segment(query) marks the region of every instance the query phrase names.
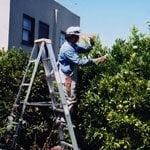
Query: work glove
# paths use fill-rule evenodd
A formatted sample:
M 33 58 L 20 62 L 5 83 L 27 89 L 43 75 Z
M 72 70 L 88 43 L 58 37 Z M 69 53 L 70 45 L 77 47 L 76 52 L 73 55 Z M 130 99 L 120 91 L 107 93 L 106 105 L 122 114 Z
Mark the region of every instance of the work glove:
M 102 63 L 104 63 L 107 59 L 107 55 L 106 55 L 93 59 L 93 62 L 97 64 Z

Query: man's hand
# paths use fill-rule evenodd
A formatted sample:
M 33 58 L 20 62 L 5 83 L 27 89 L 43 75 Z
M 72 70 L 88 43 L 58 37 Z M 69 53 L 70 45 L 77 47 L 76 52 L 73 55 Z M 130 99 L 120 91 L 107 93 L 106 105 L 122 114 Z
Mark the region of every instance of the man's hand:
M 94 35 L 82 34 L 80 37 L 79 42 L 83 43 L 86 42 L 92 46 L 94 45 L 96 40 L 96 36 Z
M 90 36 L 89 37 L 89 38 L 91 46 L 93 46 L 94 45 L 96 40 L 96 36 L 94 35 Z
M 94 60 L 94 61 L 96 64 L 103 63 L 107 60 L 107 56 L 105 55 L 100 57 L 99 57 L 95 59 Z

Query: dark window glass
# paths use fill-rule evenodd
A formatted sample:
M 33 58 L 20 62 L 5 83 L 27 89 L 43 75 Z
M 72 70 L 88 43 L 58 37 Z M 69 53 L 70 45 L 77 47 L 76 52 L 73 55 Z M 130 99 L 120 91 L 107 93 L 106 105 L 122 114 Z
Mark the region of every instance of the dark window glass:
M 65 39 L 65 32 L 61 31 L 60 36 L 60 48 L 63 43 L 64 43 Z
M 46 24 L 40 21 L 39 24 L 39 33 L 38 37 L 41 38 L 49 38 L 49 25 Z
M 26 45 L 32 46 L 34 42 L 34 33 L 35 23 L 35 19 L 27 15 L 23 14 L 23 19 L 22 34 L 22 43 Z

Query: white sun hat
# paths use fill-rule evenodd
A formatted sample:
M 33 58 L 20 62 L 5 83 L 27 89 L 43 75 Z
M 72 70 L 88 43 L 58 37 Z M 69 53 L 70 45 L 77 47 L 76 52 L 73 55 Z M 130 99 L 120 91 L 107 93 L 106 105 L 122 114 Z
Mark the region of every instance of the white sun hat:
M 76 26 L 72 26 L 70 27 L 66 30 L 66 34 L 69 35 L 78 35 L 78 37 L 81 33 L 80 27 Z

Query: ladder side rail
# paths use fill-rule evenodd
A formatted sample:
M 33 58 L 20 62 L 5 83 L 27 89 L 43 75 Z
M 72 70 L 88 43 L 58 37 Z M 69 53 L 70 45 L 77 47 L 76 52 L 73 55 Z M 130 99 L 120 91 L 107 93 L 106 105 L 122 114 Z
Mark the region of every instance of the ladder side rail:
M 52 109 L 55 110 L 56 108 L 55 103 L 56 103 L 54 95 L 54 89 L 51 87 L 53 87 L 52 84 L 53 84 L 51 78 L 51 77 L 53 73 L 53 69 L 50 69 L 50 65 L 51 67 L 50 63 L 50 59 L 49 54 L 47 57 L 46 50 L 47 49 L 45 49 L 42 54 L 42 60 L 46 76 L 46 80 L 48 88 L 50 95 L 49 95 L 51 99 L 52 105 Z
M 64 138 L 63 128 L 64 128 L 61 124 L 58 129 L 59 133 L 59 135 L 60 143 L 63 149 L 65 148 L 63 144 L 60 142 L 64 141 L 65 137 Z
M 35 51 L 36 45 L 35 43 L 31 53 L 28 64 L 26 68 L 25 73 L 23 77 L 22 82 L 20 86 L 21 88 L 22 86 L 22 85 L 25 81 L 26 76 L 28 71 L 31 64 L 30 60 L 32 59 L 34 51 Z
M 73 148 L 74 146 L 74 150 L 78 150 L 79 149 L 77 143 L 74 132 L 73 127 L 71 120 L 70 114 L 66 99 L 64 92 L 63 86 L 61 80 L 58 69 L 57 64 L 54 53 L 52 47 L 53 46 L 49 43 L 46 44 L 46 45 L 48 49 L 48 51 L 50 58 L 52 66 L 54 70 L 55 77 L 57 82 L 58 88 L 62 102 L 62 103 L 64 110 L 66 119 L 68 126 L 69 132 L 71 137 Z
M 59 93 L 61 93 L 62 104 L 65 105 L 67 104 L 66 98 L 64 92 L 61 91 L 64 91 L 63 88 L 61 80 L 58 69 L 56 63 L 57 65 L 55 58 L 55 56 L 52 49 L 52 47 L 49 43 L 47 44 L 46 44 L 48 48 L 48 54 L 49 52 L 50 59 L 53 69 L 55 76 L 58 86 Z
M 32 74 L 32 75 L 29 86 L 27 90 L 27 93 L 25 98 L 23 104 L 21 115 L 21 119 L 20 117 L 21 121 L 23 119 L 23 115 L 25 111 L 26 106 L 29 96 L 32 86 L 36 73 L 39 65 L 42 53 L 42 52 L 44 48 L 44 42 L 42 42 L 40 48 L 40 50 L 37 57 L 37 62 L 36 60 L 34 68 Z
M 16 142 L 20 128 L 21 125 L 23 120 L 23 114 L 24 114 L 27 102 L 31 89 L 35 75 L 39 64 L 42 53 L 43 47 L 44 47 L 44 43 L 41 44 L 43 45 L 41 45 L 39 53 L 37 57 L 37 62 L 36 60 L 32 75 L 30 82 L 30 84 L 27 90 L 27 93 L 23 103 L 22 111 L 20 117 L 19 121 L 17 125 L 15 135 L 13 139 L 12 147 L 15 147 Z M 29 69 L 25 70 L 28 71 L 28 70 Z M 26 77 L 25 75 L 24 77 Z M 30 62 L 29 63 L 30 65 Z M 27 67 L 28 69 L 28 66 Z
M 46 49 L 44 49 L 42 53 L 42 60 L 45 72 L 47 82 L 50 82 L 51 84 L 51 82 L 50 78 L 53 72 L 52 68 L 50 71 L 50 65 L 49 61 L 50 63 L 50 58 L 48 57 L 46 53 Z M 54 92 L 53 91 L 50 85 L 48 83 L 48 86 L 50 94 Z
M 36 44 L 35 43 L 31 53 L 28 64 L 26 68 L 25 72 L 21 85 L 22 87 L 22 85 L 25 81 L 26 76 L 28 71 L 31 64 L 31 62 L 30 62 L 32 59 L 34 52 L 36 48 Z M 38 56 L 37 55 L 37 57 L 38 57 Z
M 17 145 L 15 145 L 18 137 L 18 132 L 19 134 L 20 127 L 22 123 L 22 121 L 19 121 L 18 125 L 17 123 L 15 134 L 13 135 L 13 139 L 11 147 L 13 148 Z
M 54 89 L 52 88 L 52 84 L 53 84 L 50 78 L 50 76 L 47 76 L 46 79 L 47 84 L 50 95 L 49 95 L 51 99 L 52 105 L 52 109 L 55 110 L 56 110 L 56 104 L 55 106 L 56 103 L 54 93 Z M 46 71 L 45 65 L 44 64 L 45 73 Z
M 14 108 L 17 104 L 18 106 L 19 99 L 22 89 L 23 86 L 22 86 L 25 81 L 27 73 L 27 71 L 28 71 L 31 64 L 30 61 L 31 60 L 36 47 L 36 44 L 33 45 L 35 46 L 33 46 L 31 54 L 29 60 L 28 64 L 25 70 L 25 73 L 24 73 L 22 81 L 19 87 L 19 91 L 18 92 L 14 103 L 13 108 L 10 115 L 13 116 L 15 115 L 13 114 L 14 112 Z M 13 138 L 12 145 L 11 145 L 13 149 L 15 146 L 15 144 L 18 136 L 18 132 L 19 132 L 22 121 L 20 119 L 18 123 L 18 125 L 17 123 L 15 134 Z
M 20 117 L 19 121 L 17 125 L 15 134 L 13 140 L 12 147 L 15 147 L 15 144 L 17 139 L 21 124 L 22 124 L 23 118 L 23 114 L 24 114 L 27 103 L 31 89 L 36 73 L 38 68 L 39 64 L 42 54 L 44 47 L 44 42 L 42 42 L 40 48 L 40 50 L 38 54 L 37 58 L 35 62 L 35 65 L 33 70 L 32 75 L 29 86 L 27 90 L 27 93 L 23 103 L 22 111 Z M 22 83 L 24 83 L 26 76 L 26 74 L 29 68 L 30 64 L 30 60 L 32 59 L 32 55 L 33 55 L 35 48 L 35 44 L 34 47 L 32 51 L 32 53 L 30 57 L 28 65 L 26 69 L 26 70 Z M 21 92 L 21 91 L 22 90 L 18 91 Z
M 36 43 L 35 42 L 30 55 L 29 61 L 32 60 L 36 47 Z
M 23 78 L 21 83 L 19 87 L 19 90 L 15 99 L 14 105 L 12 106 L 16 106 L 18 104 L 20 95 L 22 90 L 22 87 L 24 86 L 22 86 L 25 81 L 27 73 L 27 72 L 29 69 L 31 62 L 30 64 L 30 60 L 31 60 L 36 47 L 36 45 L 35 43 L 32 49 L 32 50 L 28 64 L 25 70 L 25 75 L 24 73 Z M 13 108 L 10 115 L 14 116 L 13 115 L 13 113 L 14 109 Z

